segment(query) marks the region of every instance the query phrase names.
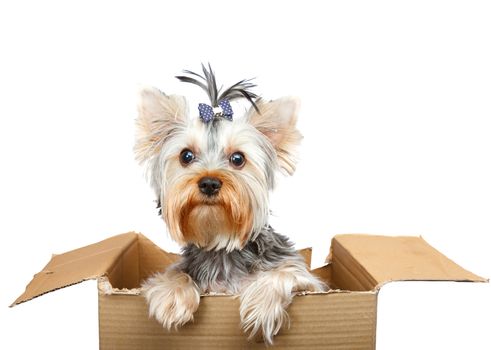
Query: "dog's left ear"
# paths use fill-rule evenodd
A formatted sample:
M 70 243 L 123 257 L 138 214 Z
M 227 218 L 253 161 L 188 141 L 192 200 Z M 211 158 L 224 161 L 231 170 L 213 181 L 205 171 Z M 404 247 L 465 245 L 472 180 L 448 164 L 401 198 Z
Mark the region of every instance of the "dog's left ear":
M 294 97 L 284 97 L 279 99 L 268 102 L 260 100 L 256 102 L 259 112 L 252 107 L 247 114 L 246 118 L 252 125 L 268 138 L 276 151 L 280 167 L 290 175 L 294 173 L 296 166 L 296 149 L 302 138 L 302 136 L 296 127 L 298 112 L 300 105 L 299 99 Z

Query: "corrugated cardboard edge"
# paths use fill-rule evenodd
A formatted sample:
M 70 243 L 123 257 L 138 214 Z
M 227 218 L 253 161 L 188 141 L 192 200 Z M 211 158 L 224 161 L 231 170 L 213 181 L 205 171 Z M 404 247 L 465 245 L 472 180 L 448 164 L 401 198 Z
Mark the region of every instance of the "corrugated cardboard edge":
M 460 266 L 427 243 L 421 236 L 388 236 L 357 234 L 335 235 L 332 240 L 331 249 L 328 259 L 333 265 L 335 283 L 351 290 L 364 290 L 379 289 L 387 283 L 394 281 L 446 281 L 469 282 L 489 282 L 488 279 L 478 276 Z M 337 276 L 342 276 L 342 280 L 335 280 Z
M 139 294 L 139 288 L 121 289 L 117 287 L 118 280 L 129 277 L 122 274 L 124 269 L 123 265 L 128 266 L 128 263 L 134 263 L 136 257 L 137 265 L 132 267 L 131 285 L 135 287 L 139 286 L 138 276 L 147 276 L 159 271 L 163 271 L 166 267 L 179 259 L 180 255 L 164 251 L 142 234 L 134 231 L 110 237 L 104 240 L 60 254 L 53 254 L 51 259 L 43 269 L 35 275 L 24 291 L 9 307 L 12 307 L 48 293 L 89 280 L 98 279 L 98 288 L 101 293 L 108 294 Z M 311 255 L 311 248 L 306 248 L 299 251 L 306 261 L 307 265 L 310 265 Z M 128 260 L 127 255 L 132 257 Z
M 128 233 L 117 235 L 96 243 L 61 254 L 53 255 L 51 259 L 48 263 L 39 273 L 35 274 L 32 280 L 26 287 L 24 293 L 17 298 L 9 307 L 12 307 L 53 291 L 83 282 L 87 280 L 93 280 L 108 274 L 124 252 L 137 242 L 138 238 L 141 234 L 134 232 L 128 232 Z
M 69 284 L 64 285 L 58 288 L 56 288 L 31 296 L 25 296 L 26 292 L 25 292 L 20 296 L 11 304 L 8 306 L 11 308 L 13 307 L 24 303 L 39 297 L 57 290 L 76 285 L 89 280 L 94 280 L 98 278 L 100 276 L 92 276 L 85 279 Z M 27 291 L 27 286 L 26 289 Z
M 150 266 L 157 271 L 162 271 L 167 265 L 176 261 L 180 255 L 166 252 L 140 233 L 129 232 L 59 255 L 54 255 L 42 271 L 35 275 L 33 279 L 28 285 L 25 292 L 10 305 L 11 307 L 53 291 L 88 280 L 99 279 L 98 285 L 101 293 L 128 294 L 138 294 L 138 288 L 118 289 L 116 285 L 112 286 L 107 277 L 112 277 L 111 281 L 117 280 L 118 273 L 122 272 L 121 265 L 121 257 L 130 254 L 136 254 L 143 258 L 138 267 L 140 276 L 147 276 L 151 273 Z M 341 244 L 343 237 L 350 237 L 355 238 L 355 242 L 369 239 L 378 244 L 377 240 L 386 240 L 398 243 L 398 240 L 413 240 L 419 238 L 411 236 L 342 235 L 337 235 L 332 240 L 330 258 L 331 263 L 311 272 L 324 279 L 332 277 L 333 270 L 340 269 L 348 282 L 334 284 L 334 288 L 339 287 L 349 290 L 374 290 L 391 281 L 429 280 L 488 282 L 490 281 L 473 274 L 459 266 L 432 247 L 421 238 L 419 244 L 423 244 L 426 249 L 447 263 L 452 264 L 464 277 L 457 275 L 433 276 L 433 278 L 422 278 L 421 275 L 415 276 L 399 275 L 395 278 L 380 278 L 366 262 L 360 261 L 368 247 L 364 246 L 358 251 L 345 242 Z M 307 265 L 310 265 L 311 247 L 299 251 L 306 260 Z M 391 259 L 386 256 L 382 256 L 384 270 Z M 133 279 L 132 286 L 138 287 L 140 281 Z M 141 253 L 145 248 L 145 254 Z
M 142 234 L 139 234 L 138 237 L 140 260 L 147 261 L 139 264 L 142 265 L 152 265 L 154 268 L 149 268 L 144 266 L 140 266 L 140 274 L 146 276 L 154 275 L 154 273 L 164 271 L 167 266 L 179 260 L 181 256 L 179 254 L 171 253 L 161 249 L 154 243 Z M 127 295 L 140 295 L 140 288 L 118 288 L 112 285 L 110 280 L 106 274 L 101 276 L 97 276 L 99 293 L 106 295 L 116 294 Z M 297 250 L 297 251 L 303 258 L 310 270 L 311 261 L 312 248 L 308 247 Z M 211 296 L 215 295 L 226 296 L 231 294 L 215 293 L 202 294 L 202 296 Z M 321 267 L 315 271 L 320 271 L 319 277 L 323 278 Z M 306 293 L 297 293 L 303 295 Z

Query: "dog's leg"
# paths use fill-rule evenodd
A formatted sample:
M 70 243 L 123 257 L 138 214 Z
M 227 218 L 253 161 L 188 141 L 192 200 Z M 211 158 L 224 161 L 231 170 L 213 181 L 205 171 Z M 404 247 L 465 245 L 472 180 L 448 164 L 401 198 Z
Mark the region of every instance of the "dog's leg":
M 253 338 L 260 330 L 266 344 L 273 344 L 272 339 L 279 331 L 283 324 L 287 323 L 288 317 L 286 310 L 292 300 L 294 291 L 310 291 L 319 292 L 325 290 L 325 285 L 308 272 L 303 262 L 288 262 L 273 270 L 260 272 L 255 280 L 245 288 L 241 295 L 240 316 L 243 329 L 247 332 L 250 331 L 249 339 Z
M 154 318 L 169 330 L 173 327 L 176 329 L 193 319 L 193 315 L 199 306 L 200 298 L 199 289 L 190 276 L 184 272 L 173 269 L 169 269 L 164 273 L 159 273 L 145 281 L 142 287 L 142 291 L 147 301 L 149 309 L 149 315 Z

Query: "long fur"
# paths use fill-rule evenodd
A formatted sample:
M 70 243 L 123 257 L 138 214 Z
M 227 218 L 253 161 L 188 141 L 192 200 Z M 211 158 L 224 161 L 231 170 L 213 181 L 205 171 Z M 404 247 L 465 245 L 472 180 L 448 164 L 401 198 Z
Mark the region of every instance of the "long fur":
M 153 317 L 162 324 L 164 328 L 171 330 L 172 328 L 176 329 L 188 322 L 193 320 L 193 315 L 199 306 L 200 292 L 198 288 L 189 275 L 175 269 L 170 269 L 165 272 L 157 274 L 146 281 L 142 286 L 142 290 L 148 302 L 149 310 L 149 316 Z
M 264 228 L 257 234 L 255 239 L 251 240 L 241 249 L 237 249 L 229 252 L 225 249 L 213 250 L 202 249 L 193 244 L 186 245 L 182 251 L 183 260 L 177 264 L 177 268 L 189 274 L 203 292 L 220 291 L 224 293 L 236 294 L 241 290 L 249 275 L 262 271 L 271 270 L 290 260 L 294 260 L 300 263 L 304 260 L 297 254 L 292 243 L 284 236 L 274 232 L 275 231 L 269 226 Z
M 219 101 L 226 99 L 232 101 L 237 99 L 244 98 L 248 100 L 256 111 L 259 111 L 255 102 L 255 100 L 259 96 L 250 90 L 257 85 L 251 82 L 252 79 L 243 79 L 229 87 L 222 92 L 217 87 L 215 75 L 210 65 L 206 68 L 204 64 L 202 64 L 203 75 L 194 72 L 189 70 L 184 70 L 185 75 L 176 76 L 176 78 L 182 82 L 190 83 L 198 86 L 206 92 L 213 107 L 217 107 Z
M 286 309 L 292 302 L 294 291 L 310 291 L 319 292 L 324 291 L 325 285 L 310 274 L 307 270 L 304 263 L 299 259 L 289 259 L 272 269 L 259 272 L 254 275 L 254 279 L 241 293 L 240 315 L 243 329 L 250 332 L 249 340 L 260 332 L 264 340 L 268 344 L 273 344 L 273 336 L 277 334 L 282 326 L 286 324 L 289 319 Z
M 294 249 L 288 238 L 275 232 L 269 225 L 269 192 L 274 189 L 278 171 L 293 175 L 296 162 L 295 150 L 302 137 L 296 127 L 299 102 L 294 98 L 285 98 L 269 102 L 255 101 L 256 95 L 249 90 L 256 85 L 247 80 L 240 81 L 220 94 L 213 70 L 203 67 L 203 75 L 188 71 L 179 80 L 197 85 L 206 91 L 213 105 L 223 98 L 231 100 L 242 97 L 251 101 L 252 106 L 243 118 L 234 118 L 233 122 L 221 119 L 206 124 L 195 118 L 189 118 L 185 98 L 177 96 L 168 96 L 156 89 L 144 89 L 137 119 L 137 135 L 135 150 L 137 160 L 144 165 L 171 237 L 183 246 L 182 259 L 166 271 L 157 274 L 146 281 L 142 289 L 149 306 L 149 313 L 167 329 L 177 328 L 192 320 L 202 293 L 224 293 L 240 295 L 240 312 L 242 328 L 252 337 L 260 333 L 267 344 L 271 344 L 274 337 L 288 321 L 287 309 L 295 291 L 323 291 L 326 286 L 309 272 L 302 258 Z M 198 185 L 203 177 L 213 177 L 222 185 L 214 196 L 203 195 Z M 244 156 L 246 162 L 240 167 L 233 166 L 230 156 L 238 152 Z M 184 164 L 179 158 L 182 151 L 193 152 L 192 161 Z

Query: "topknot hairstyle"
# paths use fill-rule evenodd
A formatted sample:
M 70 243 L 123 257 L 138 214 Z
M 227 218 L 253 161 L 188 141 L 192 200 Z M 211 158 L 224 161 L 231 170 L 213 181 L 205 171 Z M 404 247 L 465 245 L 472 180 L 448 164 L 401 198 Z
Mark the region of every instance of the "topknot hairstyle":
M 240 98 L 244 98 L 248 100 L 256 111 L 260 112 L 255 102 L 256 99 L 259 99 L 259 96 L 250 90 L 258 86 L 250 81 L 253 79 L 243 79 L 229 87 L 222 92 L 221 93 L 222 87 L 218 90 L 216 82 L 215 74 L 212 69 L 210 64 L 208 64 L 208 70 L 204 64 L 202 65 L 203 75 L 197 73 L 189 70 L 184 70 L 183 73 L 187 75 L 176 76 L 177 79 L 183 82 L 194 84 L 202 88 L 207 94 L 210 100 L 212 107 L 218 107 L 220 101 L 225 100 L 232 101 Z

